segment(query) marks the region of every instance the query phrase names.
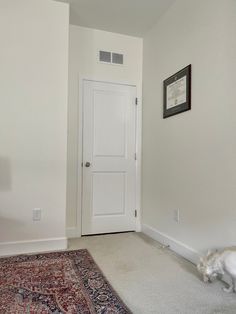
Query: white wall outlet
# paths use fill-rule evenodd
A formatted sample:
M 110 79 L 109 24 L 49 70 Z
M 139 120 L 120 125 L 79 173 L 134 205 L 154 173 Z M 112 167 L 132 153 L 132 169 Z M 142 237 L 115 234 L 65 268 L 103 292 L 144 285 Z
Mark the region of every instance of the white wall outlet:
M 41 219 L 41 209 L 39 208 L 34 208 L 33 211 L 33 221 L 40 221 Z
M 174 221 L 178 223 L 180 222 L 180 210 L 179 209 L 175 209 L 174 212 Z

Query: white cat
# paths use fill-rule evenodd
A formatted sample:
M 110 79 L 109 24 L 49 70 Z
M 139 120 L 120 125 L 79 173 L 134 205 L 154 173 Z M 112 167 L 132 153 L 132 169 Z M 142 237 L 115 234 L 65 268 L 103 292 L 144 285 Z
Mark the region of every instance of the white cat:
M 222 278 L 225 273 L 229 275 L 231 279 L 232 283 L 230 284 L 229 288 L 223 288 L 224 291 L 229 292 L 236 292 L 236 246 L 231 248 L 227 248 L 221 251 L 217 251 L 213 252 L 209 251 L 206 256 L 201 258 L 200 262 L 197 266 L 198 270 L 203 276 L 204 282 L 210 282 L 217 277 Z

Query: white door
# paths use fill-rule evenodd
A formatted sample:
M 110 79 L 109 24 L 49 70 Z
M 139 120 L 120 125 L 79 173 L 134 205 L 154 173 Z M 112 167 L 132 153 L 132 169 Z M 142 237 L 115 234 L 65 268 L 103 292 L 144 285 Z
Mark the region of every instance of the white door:
M 82 235 L 117 232 L 130 231 L 135 231 L 135 201 L 136 179 L 135 143 L 136 141 L 136 108 L 135 104 L 136 94 L 136 88 L 132 86 L 114 84 L 91 81 L 84 81 L 83 88 L 83 175 L 82 210 Z

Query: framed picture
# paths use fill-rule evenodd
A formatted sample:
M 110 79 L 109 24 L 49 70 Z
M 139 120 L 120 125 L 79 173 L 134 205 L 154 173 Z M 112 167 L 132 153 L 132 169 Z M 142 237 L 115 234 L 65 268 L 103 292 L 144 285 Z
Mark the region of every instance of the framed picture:
M 167 118 L 174 115 L 178 114 L 191 109 L 191 64 L 180 71 L 170 77 L 164 81 L 164 93 L 163 114 L 163 118 Z

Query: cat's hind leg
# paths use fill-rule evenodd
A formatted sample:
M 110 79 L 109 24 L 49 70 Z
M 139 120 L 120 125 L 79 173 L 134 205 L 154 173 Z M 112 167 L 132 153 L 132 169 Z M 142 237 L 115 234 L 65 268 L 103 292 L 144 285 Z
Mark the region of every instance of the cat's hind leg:
M 233 286 L 231 284 L 228 288 L 224 287 L 223 286 L 223 291 L 227 293 L 232 293 L 234 290 Z
M 235 292 L 236 294 L 236 279 L 234 278 L 232 279 L 233 283 L 233 292 Z
M 223 290 L 224 291 L 227 293 L 229 293 L 236 292 L 235 289 L 235 279 L 233 278 L 231 278 L 232 283 L 230 284 L 228 288 L 224 287 Z

